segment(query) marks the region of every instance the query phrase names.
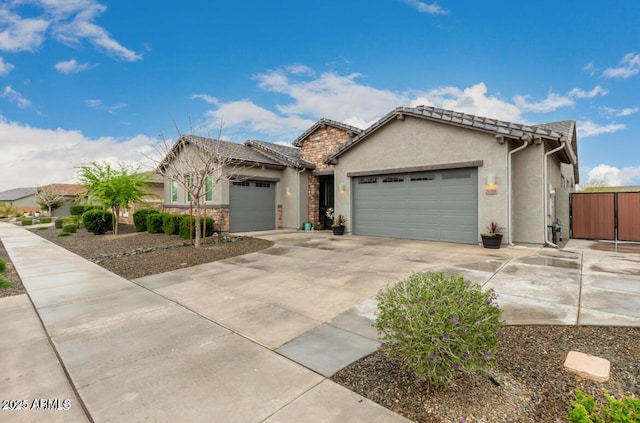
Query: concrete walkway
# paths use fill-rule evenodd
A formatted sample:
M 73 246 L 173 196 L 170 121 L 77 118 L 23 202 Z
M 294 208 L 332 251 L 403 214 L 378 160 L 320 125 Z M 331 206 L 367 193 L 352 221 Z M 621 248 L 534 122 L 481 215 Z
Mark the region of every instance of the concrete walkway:
M 2 351 L 15 351 L 17 357 L 40 347 L 43 370 L 32 371 L 27 360 L 3 361 L 0 369 L 10 377 L 0 380 L 0 390 L 8 399 L 61 398 L 70 399 L 70 411 L 0 411 L 0 420 L 31 421 L 119 421 L 332 422 L 354 421 L 400 422 L 404 419 L 324 378 L 377 348 L 376 334 L 371 325 L 376 307 L 373 298 L 379 290 L 414 271 L 439 270 L 455 272 L 496 289 L 509 324 L 603 324 L 640 326 L 640 284 L 638 276 L 640 248 L 628 247 L 608 250 L 608 244 L 572 240 L 563 251 L 536 248 L 488 250 L 475 246 L 353 236 L 334 237 L 327 233 L 274 233 L 261 235 L 277 244 L 266 250 L 235 258 L 130 281 L 121 278 L 19 227 L 0 223 L 0 236 L 26 287 L 37 313 L 24 295 L 0 300 L 1 316 L 24 316 L 2 320 L 11 336 L 3 338 Z

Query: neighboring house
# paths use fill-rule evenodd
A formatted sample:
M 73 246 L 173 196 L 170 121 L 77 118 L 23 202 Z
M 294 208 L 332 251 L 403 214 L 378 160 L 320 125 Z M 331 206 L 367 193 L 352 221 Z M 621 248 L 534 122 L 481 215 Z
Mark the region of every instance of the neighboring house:
M 306 221 L 331 224 L 325 220 L 325 208 L 332 207 L 348 219 L 347 230 L 358 235 L 384 236 L 475 244 L 492 220 L 505 228 L 503 242 L 541 245 L 551 240 L 551 233 L 547 226 L 559 218 L 567 228 L 569 221 L 569 193 L 578 181 L 577 137 L 574 120 L 537 125 L 524 125 L 428 107 L 396 108 L 364 131 L 342 123 L 321 119 L 294 141 L 295 148 L 257 141 L 247 141 L 241 148 L 238 159 L 246 162 L 248 169 L 241 182 L 223 185 L 212 197 L 211 206 L 217 211 L 219 229 L 235 231 L 284 228 L 296 228 Z M 184 193 L 172 192 L 171 181 L 165 181 L 165 197 L 175 200 L 165 208 L 181 209 L 188 208 Z M 250 167 L 257 164 L 265 169 L 260 173 Z M 254 229 L 252 221 L 263 222 Z M 272 184 L 265 191 L 264 182 Z
M 24 188 L 18 188 L 0 192 L 0 205 L 12 206 L 16 212 L 24 213 L 29 212 L 36 212 L 41 208 L 37 205 L 36 198 L 36 187 L 26 187 Z
M 53 217 L 70 216 L 70 207 L 86 196 L 87 192 L 86 188 L 76 184 L 51 184 L 38 187 L 38 191 L 47 188 L 51 188 L 52 192 L 62 197 L 64 202 L 62 206 L 52 211 Z

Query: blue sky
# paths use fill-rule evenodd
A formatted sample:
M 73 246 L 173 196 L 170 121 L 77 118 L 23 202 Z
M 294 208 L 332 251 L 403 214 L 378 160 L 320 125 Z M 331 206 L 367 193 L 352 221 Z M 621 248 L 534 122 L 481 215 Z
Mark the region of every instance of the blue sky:
M 175 140 L 178 131 L 217 136 L 221 121 L 223 138 L 241 142 L 251 138 L 275 142 L 290 142 L 323 116 L 364 128 L 397 106 L 430 105 L 520 123 L 541 123 L 569 119 L 577 120 L 581 180 L 597 178 L 614 185 L 640 185 L 640 2 L 634 0 L 565 2 L 441 1 L 436 3 L 414 0 L 233 2 L 184 0 L 177 5 L 154 1 L 36 0 L 0 0 L 0 190 L 58 182 L 73 182 L 75 166 L 92 160 L 143 161 L 162 137 Z

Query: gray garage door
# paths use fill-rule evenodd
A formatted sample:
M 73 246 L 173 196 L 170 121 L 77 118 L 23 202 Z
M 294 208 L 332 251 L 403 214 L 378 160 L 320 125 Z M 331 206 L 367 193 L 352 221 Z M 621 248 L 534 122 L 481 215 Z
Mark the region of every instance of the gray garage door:
M 353 232 L 357 234 L 474 244 L 478 243 L 477 204 L 478 181 L 476 168 L 459 169 L 416 173 L 358 177 L 352 179 L 354 200 L 353 223 Z
M 230 228 L 230 232 L 238 232 L 264 230 L 270 230 L 275 229 L 276 222 L 275 191 L 275 182 L 247 181 L 232 181 L 230 185 L 230 214 L 229 218 Z

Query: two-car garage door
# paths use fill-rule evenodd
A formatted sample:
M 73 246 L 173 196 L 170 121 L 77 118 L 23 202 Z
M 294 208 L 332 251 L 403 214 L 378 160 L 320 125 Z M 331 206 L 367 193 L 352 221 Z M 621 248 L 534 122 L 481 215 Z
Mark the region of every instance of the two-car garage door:
M 229 232 L 240 232 L 264 230 L 273 230 L 276 226 L 276 221 L 275 182 L 255 181 L 234 181 L 230 182 L 229 201 Z
M 478 183 L 477 168 L 458 169 L 388 175 L 360 176 L 352 178 L 353 188 L 353 234 L 368 235 L 474 244 L 478 243 Z

